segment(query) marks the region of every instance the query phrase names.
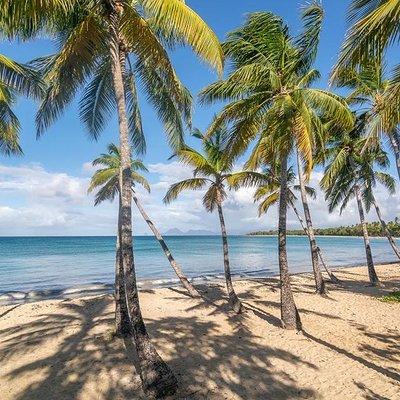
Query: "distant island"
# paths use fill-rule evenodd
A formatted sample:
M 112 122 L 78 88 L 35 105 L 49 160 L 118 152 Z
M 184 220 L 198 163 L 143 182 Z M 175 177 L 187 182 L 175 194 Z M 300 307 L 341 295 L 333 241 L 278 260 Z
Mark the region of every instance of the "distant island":
M 315 229 L 315 234 L 321 236 L 362 236 L 362 228 L 360 223 L 355 225 L 326 228 Z M 384 237 L 385 235 L 379 222 L 373 222 L 367 224 L 368 232 L 370 236 L 379 237 Z M 389 230 L 394 237 L 400 237 L 400 224 L 397 218 L 395 220 L 387 223 Z M 251 232 L 246 235 L 251 236 L 257 236 L 261 235 L 270 236 L 277 235 L 278 231 L 276 230 L 270 230 L 268 231 L 259 231 Z M 302 230 L 287 230 L 287 235 L 305 235 L 305 232 Z

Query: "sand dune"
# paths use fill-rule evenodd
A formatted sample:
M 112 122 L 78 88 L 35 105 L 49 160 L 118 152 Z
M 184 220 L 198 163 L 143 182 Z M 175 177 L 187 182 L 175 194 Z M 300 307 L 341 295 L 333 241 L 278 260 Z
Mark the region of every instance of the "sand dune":
M 366 268 L 354 268 L 338 271 L 337 275 L 344 281 L 341 287 L 330 286 L 329 297 L 322 298 L 314 294 L 312 276 L 305 274 L 293 277 L 296 300 L 301 313 L 305 330 L 303 334 L 283 331 L 279 326 L 279 291 L 276 279 L 234 282 L 248 310 L 242 317 L 231 314 L 223 300 L 224 288 L 218 283 L 202 287 L 206 292 L 207 304 L 187 297 L 179 288 L 147 290 L 141 293 L 143 312 L 151 335 L 160 352 L 177 374 L 182 389 L 175 399 L 346 399 L 391 400 L 400 399 L 400 304 L 383 303 L 376 298 L 400 286 L 400 265 L 387 265 L 376 268 L 385 284 L 383 289 L 367 287 Z M 112 338 L 113 303 L 110 294 L 98 297 L 67 300 L 50 300 L 27 304 L 0 307 L 0 399 L 5 400 L 92 400 L 145 399 L 133 363 L 132 344 Z

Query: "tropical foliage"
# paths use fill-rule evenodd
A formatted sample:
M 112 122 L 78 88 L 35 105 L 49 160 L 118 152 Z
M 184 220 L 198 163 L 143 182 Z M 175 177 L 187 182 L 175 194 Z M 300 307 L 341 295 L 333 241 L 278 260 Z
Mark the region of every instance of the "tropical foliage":
M 162 236 L 142 206 L 136 189 L 138 185 L 150 192 L 150 186 L 144 175 L 148 171 L 141 160 L 133 159 L 133 154 L 141 156 L 147 152 L 146 137 L 139 103 L 144 100 L 151 104 L 158 118 L 162 122 L 169 146 L 180 163 L 191 168 L 192 176 L 171 185 L 163 199 L 168 205 L 185 191 L 202 191 L 203 207 L 209 212 L 218 211 L 226 286 L 230 306 L 238 314 L 245 310 L 233 287 L 224 205 L 230 191 L 254 188 L 254 200 L 259 203 L 259 217 L 263 217 L 272 206 L 278 206 L 278 229 L 249 234 L 277 234 L 280 278 L 280 301 L 281 321 L 284 328 L 302 330 L 302 324 L 292 290 L 286 243 L 287 234 L 307 234 L 309 241 L 317 293 L 326 294 L 325 283 L 319 265 L 320 258 L 332 282 L 339 283 L 324 262 L 314 235 L 363 236 L 370 283 L 379 285 L 369 235 L 387 237 L 396 255 L 400 258 L 400 251 L 391 235 L 400 236 L 399 220 L 385 223 L 375 195 L 378 184 L 394 195 L 397 181 L 388 173 L 389 161 L 387 146 L 393 151 L 400 180 L 400 65 L 387 74 L 387 54 L 391 46 L 397 46 L 400 38 L 400 0 L 352 0 L 349 12 L 350 26 L 331 77 L 332 88 L 338 89 L 347 96 L 320 87 L 320 73 L 314 68 L 324 19 L 323 6 L 315 0 L 302 7 L 300 33 L 295 36 L 282 18 L 270 12 L 249 13 L 243 25 L 228 34 L 222 45 L 207 23 L 182 0 L 16 0 L 0 2 L 0 37 L 12 40 L 25 40 L 45 36 L 54 41 L 56 52 L 36 59 L 25 65 L 0 54 L 0 151 L 6 155 L 23 153 L 19 141 L 21 126 L 14 108 L 20 96 L 40 101 L 36 117 L 37 137 L 47 131 L 79 94 L 79 116 L 90 137 L 97 140 L 116 114 L 118 121 L 119 144 L 109 144 L 108 151 L 92 161 L 96 169 L 89 186 L 89 192 L 95 192 L 95 205 L 118 198 L 117 241 L 115 263 L 115 332 L 133 342 L 143 387 L 147 397 L 162 398 L 176 393 L 178 382 L 171 369 L 162 359 L 151 342 L 141 313 L 133 253 L 132 200 L 157 239 L 172 268 L 191 297 L 198 298 L 202 296 L 183 273 Z M 180 80 L 171 62 L 170 52 L 180 45 L 188 45 L 198 57 L 218 73 L 218 80 L 203 89 L 199 95 L 200 104 L 208 105 L 222 102 L 222 107 L 204 134 L 192 128 L 193 96 Z M 359 211 L 360 224 L 336 228 L 314 229 L 308 197 L 315 197 L 316 191 L 308 185 L 313 168 L 325 168 L 320 184 L 324 191 L 329 211 L 344 210 L 354 198 Z M 287 208 L 294 210 L 303 230 L 287 230 Z M 202 150 L 189 146 L 185 139 L 185 131 L 192 131 Z M 380 222 L 368 223 L 365 218 L 372 206 Z M 297 208 L 299 192 L 305 221 Z M 235 164 L 245 161 L 243 170 L 235 171 Z M 398 292 L 383 300 L 398 301 Z M 229 67 L 224 71 L 225 57 Z
M 12 153 L 17 154 L 22 152 L 19 143 L 20 123 L 12 108 L 15 104 L 18 96 L 24 96 L 34 99 L 39 99 L 44 91 L 44 86 L 40 79 L 39 74 L 26 66 L 18 63 L 3 55 L 0 55 L 0 151 L 8 155 Z
M 359 224 L 353 224 L 353 225 L 333 227 L 327 228 L 316 228 L 314 233 L 318 236 L 349 236 L 360 237 L 363 235 L 362 226 Z M 385 237 L 385 233 L 380 222 L 376 221 L 367 223 L 367 227 L 369 234 L 373 237 Z M 391 233 L 396 237 L 400 237 L 400 224 L 395 221 L 388 221 L 387 225 Z M 277 235 L 277 230 L 265 230 L 263 231 L 253 231 L 248 233 L 248 235 L 253 235 L 257 236 L 260 235 L 273 236 Z M 304 230 L 296 229 L 289 229 L 286 234 L 290 235 L 301 236 L 306 234 Z

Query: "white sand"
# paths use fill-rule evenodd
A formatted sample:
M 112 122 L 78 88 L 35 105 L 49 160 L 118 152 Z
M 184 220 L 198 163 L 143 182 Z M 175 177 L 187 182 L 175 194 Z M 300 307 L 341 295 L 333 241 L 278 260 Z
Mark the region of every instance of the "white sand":
M 336 273 L 344 282 L 341 287 L 330 286 L 329 298 L 322 298 L 314 293 L 312 276 L 304 274 L 293 277 L 296 302 L 300 310 L 305 331 L 303 335 L 282 330 L 279 326 L 279 292 L 276 279 L 234 282 L 238 292 L 249 310 L 244 316 L 234 316 L 226 306 L 224 288 L 218 284 L 210 285 L 205 296 L 211 301 L 207 304 L 188 298 L 180 288 L 147 290 L 141 292 L 141 302 L 148 329 L 159 352 L 174 370 L 180 382 L 180 393 L 174 398 L 182 399 L 334 399 L 400 400 L 400 303 L 383 303 L 376 298 L 400 287 L 400 265 L 387 265 L 376 268 L 386 287 L 382 289 L 367 287 L 366 268 L 342 269 Z M 113 301 L 110 295 L 91 298 L 68 300 L 50 300 L 16 306 L 0 306 L 0 400 L 93 400 L 144 399 L 131 355 L 131 346 L 126 347 L 121 339 L 112 339 L 110 333 L 113 326 Z

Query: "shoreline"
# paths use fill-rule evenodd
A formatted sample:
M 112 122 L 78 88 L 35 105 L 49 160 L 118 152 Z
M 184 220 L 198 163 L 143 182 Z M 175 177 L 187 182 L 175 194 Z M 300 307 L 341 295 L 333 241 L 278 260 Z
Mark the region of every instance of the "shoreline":
M 4 306 L 34 303 L 49 300 L 63 300 L 78 299 L 90 296 L 99 296 L 113 293 L 114 289 L 114 284 L 110 283 L 105 283 L 94 282 L 85 284 L 61 288 L 32 290 L 27 292 L 21 291 L 12 291 L 0 293 L 0 307 Z M 180 287 L 181 285 L 178 278 L 156 278 L 152 279 L 139 280 L 137 283 L 139 291 Z M 214 275 L 209 275 L 190 278 L 189 281 L 195 285 L 219 284 L 225 280 L 223 274 L 218 274 Z M 265 279 L 275 279 L 279 278 L 279 270 L 269 275 L 262 275 L 256 276 L 248 274 L 232 274 L 232 280 L 236 282 L 245 281 L 257 281 Z M 332 272 L 354 268 L 364 267 L 366 263 L 358 263 L 331 267 Z M 291 276 L 305 276 L 312 274 L 312 270 L 290 273 Z M 375 267 L 395 265 L 399 263 L 396 261 L 382 262 Z M 325 271 L 322 272 L 326 275 Z

